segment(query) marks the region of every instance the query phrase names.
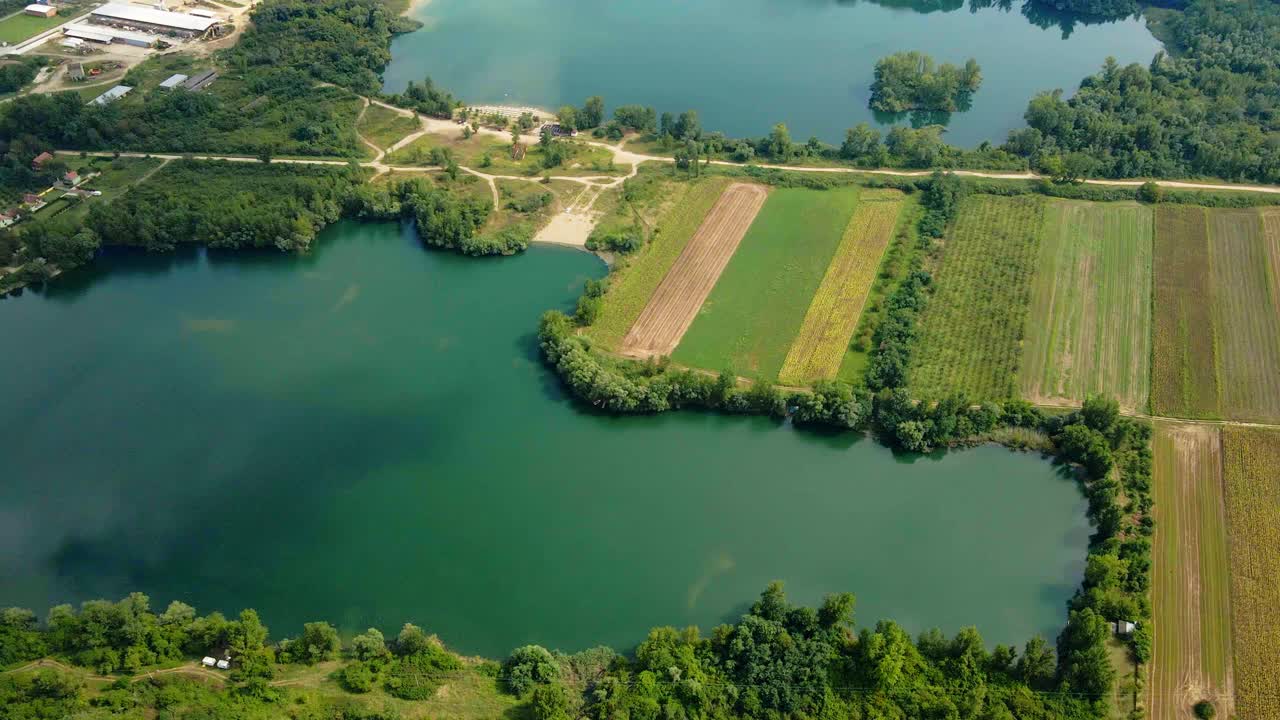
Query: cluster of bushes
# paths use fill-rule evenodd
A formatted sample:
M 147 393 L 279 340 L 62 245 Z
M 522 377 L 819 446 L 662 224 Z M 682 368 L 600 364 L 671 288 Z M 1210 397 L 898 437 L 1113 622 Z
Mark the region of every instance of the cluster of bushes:
M 367 185 L 356 188 L 349 198 L 348 212 L 356 217 L 378 220 L 404 219 L 412 222 L 424 243 L 431 246 L 452 249 L 471 256 L 510 255 L 526 250 L 536 230 L 530 222 L 519 222 L 487 234 L 480 234 L 492 211 L 491 203 L 481 198 L 458 193 L 437 185 L 424 177 L 381 185 Z
M 591 251 L 608 251 L 623 254 L 630 254 L 639 250 L 644 245 L 644 237 L 639 227 L 635 226 L 604 230 L 598 228 L 592 232 L 585 244 L 586 248 Z
M 970 57 L 963 68 L 946 63 L 936 67 L 932 57 L 918 51 L 894 53 L 876 62 L 871 90 L 870 106 L 875 110 L 892 113 L 899 113 L 914 110 L 953 112 L 967 108 L 970 97 L 981 85 L 981 71 L 976 61 Z
M 365 173 L 359 169 L 333 166 L 279 166 L 218 161 L 173 161 L 147 182 L 136 186 L 112 203 L 94 203 L 85 224 L 95 229 L 103 245 L 131 246 L 166 252 L 181 244 L 196 243 L 219 248 L 276 248 L 289 252 L 308 248 L 319 230 L 340 218 L 345 204 L 353 189 L 365 181 Z
M 25 56 L 0 67 L 0 94 L 4 94 L 16 92 L 34 80 L 40 69 L 47 63 L 47 59 L 39 56 Z
M 453 110 L 461 104 L 448 92 L 436 86 L 430 77 L 426 77 L 421 85 L 411 80 L 405 90 L 401 93 L 382 95 L 383 99 L 396 106 L 414 110 L 428 116 L 448 119 L 452 117 Z

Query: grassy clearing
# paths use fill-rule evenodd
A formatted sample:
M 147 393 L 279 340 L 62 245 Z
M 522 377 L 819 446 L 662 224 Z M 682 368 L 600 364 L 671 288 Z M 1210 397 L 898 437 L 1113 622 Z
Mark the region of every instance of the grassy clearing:
M 46 18 L 22 14 L 18 14 L 0 22 L 0 41 L 6 42 L 12 45 L 17 44 L 68 21 L 70 17 L 62 15 Z M 78 14 L 78 10 L 70 10 L 72 15 Z
M 1055 201 L 1048 204 L 1028 324 L 1026 356 L 1021 369 L 1021 389 L 1025 396 L 1039 403 L 1082 403 L 1088 394 L 1101 393 L 1117 397 L 1125 410 L 1147 410 L 1150 387 L 1151 307 L 1153 212 L 1148 208 L 1134 204 Z
M 1154 250 L 1154 323 L 1151 403 L 1154 414 L 1184 417 L 1220 417 L 1220 410 L 1216 332 L 1212 308 L 1213 296 L 1209 270 L 1210 256 L 1206 216 L 1204 208 L 1165 205 L 1157 208 Z
M 575 141 L 563 140 L 570 150 L 570 157 L 561 165 L 549 168 L 544 167 L 545 151 L 538 145 L 530 146 L 522 160 L 512 159 L 510 140 L 486 133 L 477 133 L 466 139 L 459 128 L 456 132 L 427 134 L 388 155 L 385 161 L 389 164 L 400 166 L 421 166 L 432 165 L 432 151 L 438 148 L 450 152 L 457 163 L 489 174 L 533 177 L 546 174 L 565 176 L 589 176 L 622 175 L 629 171 L 630 166 L 618 166 L 613 163 L 612 154 L 606 149 Z
M 357 126 L 357 131 L 365 138 L 380 148 L 385 149 L 418 130 L 421 124 L 413 117 L 402 115 L 394 111 L 372 103 L 364 112 Z
M 961 391 L 974 400 L 998 400 L 1016 396 L 1022 344 L 1043 223 L 1045 200 L 1039 196 L 1000 197 L 974 196 L 963 201 L 955 225 L 945 243 L 940 264 L 934 275 L 935 292 L 922 316 L 915 358 L 908 383 L 917 395 L 929 396 Z
M 667 208 L 657 223 L 651 240 L 634 256 L 624 261 L 611 275 L 609 288 L 598 319 L 587 331 L 588 336 L 610 350 L 618 347 L 654 292 L 698 228 L 704 218 L 731 180 L 723 177 L 712 177 L 697 181 L 663 184 Z
M 1188 717 L 1191 706 L 1202 699 L 1213 699 L 1221 716 L 1229 717 L 1232 704 L 1229 555 L 1227 547 L 1226 514 L 1222 477 L 1222 443 L 1218 427 L 1158 422 L 1154 439 L 1154 517 L 1156 524 L 1153 555 L 1153 620 L 1155 625 L 1149 706 L 1153 720 L 1173 720 Z
M 813 297 L 842 239 L 858 201 L 858 188 L 823 191 L 782 188 L 772 192 L 672 357 L 678 363 L 709 369 L 730 368 L 739 375 L 762 379 L 776 380 Z
M 1237 708 L 1239 718 L 1280 718 L 1280 650 L 1280 626 L 1277 622 L 1277 610 L 1280 606 L 1280 514 L 1280 440 L 1280 432 L 1253 428 L 1225 427 L 1223 433 L 1224 467 L 1231 560 L 1232 627 Z
M 1276 252 L 1278 248 L 1275 236 L 1268 243 L 1262 218 L 1256 210 L 1211 210 L 1209 214 L 1209 239 L 1211 280 L 1214 292 L 1213 305 L 1220 373 L 1222 416 L 1233 419 L 1266 422 L 1280 421 L 1280 312 L 1280 288 L 1275 285 Z
M 815 380 L 835 378 L 839 370 L 868 297 L 885 251 L 893 235 L 903 203 L 903 194 L 893 190 L 869 191 L 862 192 L 857 207 L 834 257 L 805 316 L 801 329 L 786 358 L 779 376 L 783 383 L 801 385 Z

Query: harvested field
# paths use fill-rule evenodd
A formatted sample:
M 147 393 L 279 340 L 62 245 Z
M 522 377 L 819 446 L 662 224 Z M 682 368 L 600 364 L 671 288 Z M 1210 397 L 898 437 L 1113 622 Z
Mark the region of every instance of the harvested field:
M 808 307 L 827 270 L 857 205 L 859 193 L 857 188 L 821 190 L 782 188 L 774 190 L 672 357 L 679 364 L 712 370 L 730 369 L 737 374 L 757 379 L 775 380 L 803 322 Z
M 1207 699 L 1215 703 L 1219 716 L 1231 717 L 1234 703 L 1229 566 L 1222 467 L 1222 441 L 1218 427 L 1175 423 L 1157 423 L 1154 439 L 1154 537 L 1152 587 L 1154 638 L 1149 689 L 1149 706 L 1153 720 L 1190 720 L 1194 703 Z
M 1153 360 L 1151 388 L 1153 414 L 1182 417 L 1220 417 L 1217 346 L 1214 317 L 1206 211 L 1202 208 L 1162 205 L 1157 209 L 1154 251 L 1154 313 Z
M 1222 415 L 1230 419 L 1264 422 L 1280 422 L 1280 311 L 1280 288 L 1275 284 L 1280 240 L 1274 231 L 1269 238 L 1265 236 L 1262 217 L 1255 209 L 1243 210 L 1213 210 L 1209 211 L 1210 264 L 1214 294 L 1213 303 L 1220 371 L 1220 391 Z
M 1152 249 L 1153 217 L 1151 209 L 1131 203 L 1098 203 L 1055 201 L 1048 205 L 1028 324 L 1026 355 L 1021 370 L 1021 390 L 1028 399 L 1042 404 L 1081 404 L 1089 394 L 1101 393 L 1118 398 L 1125 411 L 1146 411 L 1150 387 Z
M 895 190 L 864 191 L 839 247 L 806 314 L 799 334 L 788 353 L 779 376 L 782 383 L 800 385 L 817 380 L 832 379 L 836 376 L 861 314 L 882 257 L 892 237 L 903 202 L 903 195 Z
M 767 190 L 761 186 L 735 182 L 726 189 L 654 293 L 623 341 L 620 351 L 626 355 L 643 358 L 670 355 L 692 323 L 765 201 Z
M 605 301 L 596 322 L 586 330 L 586 335 L 610 350 L 616 350 L 647 304 L 657 288 L 686 247 L 706 216 L 731 181 L 718 177 L 694 183 L 686 182 L 663 186 L 662 192 L 669 207 L 662 212 L 651 241 L 633 256 L 624 260 L 624 264 L 611 275 Z
M 1222 430 L 1228 530 L 1230 539 L 1232 622 L 1237 714 L 1242 719 L 1280 717 L 1280 617 L 1280 471 L 1280 431 L 1228 426 Z
M 1016 397 L 1023 340 L 1030 301 L 1032 280 L 1039 252 L 1045 202 L 1041 196 L 998 197 L 976 196 L 964 200 L 944 247 L 940 266 L 933 275 L 936 289 L 921 318 L 908 383 L 916 395 L 933 397 L 960 391 L 976 402 Z

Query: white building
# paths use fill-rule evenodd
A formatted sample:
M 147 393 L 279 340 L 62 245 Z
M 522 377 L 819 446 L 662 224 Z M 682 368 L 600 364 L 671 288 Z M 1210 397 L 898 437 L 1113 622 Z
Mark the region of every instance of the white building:
M 206 667 L 215 667 L 217 661 L 212 657 L 206 656 L 201 661 L 202 665 Z
M 230 665 L 229 661 L 225 659 L 217 661 L 216 666 L 218 669 L 225 670 L 229 669 Z
M 187 80 L 188 76 L 184 74 L 174 74 L 160 83 L 158 88 L 165 89 L 172 89 L 179 86 Z
M 64 27 L 64 35 L 71 38 L 107 44 L 116 43 L 125 44 L 137 47 L 149 48 L 154 46 L 159 38 L 155 35 L 107 26 L 79 24 L 75 24 Z
M 201 36 L 218 24 L 217 20 L 181 13 L 122 3 L 110 3 L 92 11 L 91 18 L 95 23 L 129 29 L 142 30 L 188 37 L 196 37 Z
M 24 9 L 24 14 L 33 16 L 49 18 L 57 15 L 57 8 L 51 5 L 43 4 L 29 4 Z
M 96 98 L 89 103 L 99 105 L 107 105 L 119 99 L 129 93 L 133 87 L 117 85 Z

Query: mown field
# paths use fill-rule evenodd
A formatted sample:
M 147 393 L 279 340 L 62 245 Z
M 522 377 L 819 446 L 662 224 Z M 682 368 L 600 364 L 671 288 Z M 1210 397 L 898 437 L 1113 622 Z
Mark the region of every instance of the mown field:
M 1255 210 L 1209 210 L 1209 236 L 1211 280 L 1214 292 L 1213 306 L 1219 359 L 1221 408 L 1223 416 L 1231 419 L 1264 422 L 1280 422 L 1280 312 L 1280 288 L 1276 284 L 1275 270 L 1280 263 L 1278 239 L 1274 231 L 1269 239 L 1265 236 L 1262 216 Z
M 357 125 L 357 131 L 365 138 L 380 148 L 385 150 L 400 140 L 417 131 L 420 127 L 420 123 L 414 117 L 402 115 L 390 109 L 372 103 L 364 111 Z
M 858 205 L 846 229 L 840 244 L 805 315 L 799 334 L 789 350 L 780 373 L 780 381 L 786 384 L 799 385 L 836 377 L 862 313 L 882 258 L 896 227 L 904 197 L 901 192 L 890 190 L 866 190 L 861 193 Z
M 652 240 L 611 275 L 609 288 L 597 320 L 586 332 L 589 337 L 607 349 L 614 350 L 619 346 L 653 294 L 731 180 L 723 177 L 711 177 L 699 181 L 664 184 L 663 190 L 669 204 L 656 224 Z
M 460 125 L 458 130 L 425 135 L 387 155 L 384 162 L 398 166 L 427 166 L 433 164 L 433 152 L 437 149 L 449 152 L 457 163 L 489 174 L 533 176 L 548 174 L 568 176 L 624 175 L 630 170 L 629 166 L 615 165 L 612 154 L 606 149 L 571 140 L 562 140 L 567 156 L 562 164 L 549 169 L 544 166 L 545 151 L 537 144 L 528 148 L 525 158 L 518 160 L 512 158 L 510 137 L 478 132 L 469 138 L 463 137 Z
M 1223 429 L 1223 444 L 1227 515 L 1231 554 L 1231 593 L 1237 711 L 1240 718 L 1280 718 L 1280 626 L 1275 619 L 1280 604 L 1280 471 L 1280 431 L 1228 426 Z
M 1233 702 L 1231 616 L 1229 562 L 1222 474 L 1222 443 L 1218 427 L 1164 422 L 1156 424 L 1154 439 L 1154 512 L 1155 525 L 1152 577 L 1152 606 L 1155 631 L 1148 694 L 1152 720 L 1181 720 L 1191 717 L 1191 707 L 1205 698 L 1213 701 L 1220 717 L 1231 717 Z
M 1153 359 L 1151 387 L 1153 414 L 1182 417 L 1219 417 L 1220 408 L 1212 290 L 1208 268 L 1210 260 L 1206 210 L 1197 207 L 1161 206 L 1157 209 L 1154 251 L 1154 308 Z
M 858 188 L 844 188 L 826 191 L 780 188 L 772 192 L 671 358 L 681 364 L 714 370 L 729 368 L 740 376 L 776 380 L 792 343 L 798 334 L 808 308 L 828 268 L 858 202 Z
M 1103 393 L 1116 398 L 1127 411 L 1147 410 L 1150 385 L 1152 251 L 1153 215 L 1150 209 L 1136 204 L 1053 201 L 1045 209 L 1045 227 L 1032 294 L 1025 353 L 1021 371 L 1021 389 L 1026 398 L 1044 404 L 1081 404 L 1089 394 Z
M 1043 223 L 1045 200 L 1040 196 L 997 197 L 977 196 L 964 199 L 953 228 L 943 246 L 941 262 L 934 273 L 935 291 L 920 320 L 909 384 L 917 395 L 932 396 L 961 391 L 974 400 L 999 400 L 1018 395 L 1019 365 Z

